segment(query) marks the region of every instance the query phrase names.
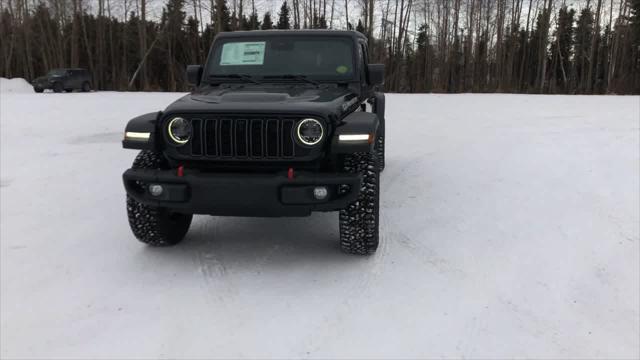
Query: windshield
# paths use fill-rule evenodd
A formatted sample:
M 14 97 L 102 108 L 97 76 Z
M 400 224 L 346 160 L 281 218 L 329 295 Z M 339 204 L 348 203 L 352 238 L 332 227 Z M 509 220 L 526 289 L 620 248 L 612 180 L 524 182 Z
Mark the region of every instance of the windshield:
M 353 42 L 350 38 L 330 36 L 322 37 L 315 36 L 311 37 L 287 36 L 277 37 L 256 36 L 231 39 L 224 39 L 216 42 L 215 46 L 210 55 L 206 69 L 207 77 L 221 77 L 232 78 L 227 75 L 246 75 L 262 79 L 276 79 L 280 77 L 292 80 L 301 80 L 297 76 L 301 75 L 314 80 L 351 80 L 354 76 Z
M 46 75 L 51 76 L 61 76 L 66 75 L 67 71 L 68 70 L 62 69 L 53 69 Z

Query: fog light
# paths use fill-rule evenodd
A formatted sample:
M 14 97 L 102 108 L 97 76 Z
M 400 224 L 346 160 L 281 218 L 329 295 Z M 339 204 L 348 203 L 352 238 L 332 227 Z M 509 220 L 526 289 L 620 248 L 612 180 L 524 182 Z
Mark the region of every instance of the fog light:
M 327 197 L 328 193 L 328 192 L 327 188 L 323 186 L 319 186 L 314 188 L 314 197 L 318 200 L 323 200 Z
M 162 195 L 163 191 L 163 187 L 161 185 L 157 184 L 150 184 L 148 187 L 148 189 L 151 195 L 155 197 Z

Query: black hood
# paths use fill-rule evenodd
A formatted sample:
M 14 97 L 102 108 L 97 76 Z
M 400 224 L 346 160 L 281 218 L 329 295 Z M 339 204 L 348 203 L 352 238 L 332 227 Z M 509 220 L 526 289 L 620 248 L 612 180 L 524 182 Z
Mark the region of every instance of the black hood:
M 297 84 L 293 85 L 271 84 L 258 85 L 250 84 L 240 84 L 236 85 L 211 87 L 204 87 L 177 100 L 166 108 L 165 113 L 171 114 L 188 113 L 229 113 L 252 114 L 299 114 L 320 116 L 326 118 L 340 118 L 342 114 L 357 103 L 357 96 L 347 88 L 334 85 L 324 85 L 317 86 Z

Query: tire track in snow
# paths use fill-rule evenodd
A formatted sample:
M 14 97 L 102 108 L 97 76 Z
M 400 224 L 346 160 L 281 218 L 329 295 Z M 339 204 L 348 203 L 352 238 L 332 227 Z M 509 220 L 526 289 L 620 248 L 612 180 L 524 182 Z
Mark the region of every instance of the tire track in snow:
M 203 281 L 201 283 L 207 301 L 215 306 L 226 305 L 236 296 L 237 292 L 230 279 L 228 270 L 222 259 L 216 253 L 214 246 L 214 241 L 208 239 L 202 242 L 201 248 L 196 249 L 195 258 L 196 265 Z M 217 226 L 219 219 L 215 217 L 210 217 L 207 221 L 203 221 L 199 225 L 203 227 L 202 232 L 210 235 L 211 239 L 216 239 L 218 234 Z
M 369 258 L 360 258 L 360 260 L 371 261 L 366 271 L 362 273 L 361 281 L 355 277 L 349 277 L 356 282 L 354 286 L 349 286 L 348 290 L 334 308 L 329 308 L 327 314 L 321 318 L 323 320 L 314 326 L 307 337 L 308 341 L 308 345 L 304 349 L 311 349 L 300 357 L 308 357 L 321 349 L 326 342 L 331 341 L 332 336 L 335 336 L 335 330 L 339 328 L 351 314 L 357 313 L 357 309 L 361 307 L 361 300 L 366 298 L 364 295 L 372 290 L 371 284 L 376 284 L 379 277 L 384 271 L 388 264 L 386 260 L 389 250 L 388 222 L 386 217 L 380 216 L 379 221 L 379 228 L 380 244 L 376 253 Z M 346 261 L 355 260 L 347 258 Z
M 466 277 L 465 272 L 460 269 L 454 267 L 444 258 L 438 255 L 438 253 L 424 246 L 413 241 L 412 239 L 402 232 L 394 233 L 394 234 L 397 239 L 397 243 L 406 249 L 411 256 L 418 260 L 423 264 L 433 268 L 440 274 L 455 274 L 459 276 Z

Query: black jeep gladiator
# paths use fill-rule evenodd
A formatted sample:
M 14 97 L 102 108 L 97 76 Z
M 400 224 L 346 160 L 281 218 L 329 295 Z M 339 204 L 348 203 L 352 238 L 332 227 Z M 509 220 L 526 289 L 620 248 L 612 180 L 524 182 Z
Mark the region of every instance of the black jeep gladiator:
M 31 82 L 35 92 L 40 93 L 47 89 L 51 89 L 55 92 L 61 92 L 63 91 L 70 92 L 74 90 L 80 90 L 84 92 L 87 92 L 91 90 L 91 77 L 89 73 L 86 69 L 78 68 L 64 68 L 60 69 L 54 69 L 50 71 L 44 76 L 36 78 Z
M 343 251 L 353 254 L 373 254 L 379 245 L 379 173 L 384 169 L 384 122 L 385 96 L 376 90 L 383 83 L 384 65 L 368 63 L 366 36 L 354 31 L 309 30 L 280 31 L 265 31 L 221 33 L 214 40 L 205 66 L 191 65 L 187 67 L 187 77 L 195 90 L 168 106 L 164 111 L 145 114 L 130 120 L 126 127 L 123 148 L 141 150 L 130 168 L 123 174 L 129 223 L 136 238 L 151 246 L 167 246 L 179 243 L 186 235 L 194 214 L 271 217 L 288 216 L 308 216 L 314 211 L 339 211 L 340 244 Z

